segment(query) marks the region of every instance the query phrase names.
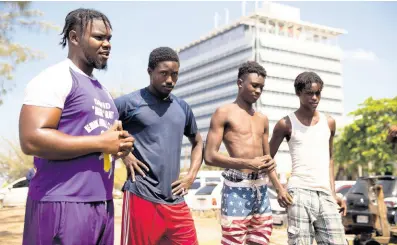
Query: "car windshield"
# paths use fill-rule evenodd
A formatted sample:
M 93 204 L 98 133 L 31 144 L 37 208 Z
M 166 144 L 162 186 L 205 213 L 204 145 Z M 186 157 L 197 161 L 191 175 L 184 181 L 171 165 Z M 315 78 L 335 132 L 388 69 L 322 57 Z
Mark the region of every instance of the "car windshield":
M 25 179 L 25 180 L 20 181 L 16 183 L 11 187 L 13 188 L 18 188 L 27 187 L 29 186 L 29 182 Z
M 207 185 L 205 186 L 196 192 L 196 195 L 211 195 L 216 186 L 217 185 Z
M 394 196 L 396 195 L 395 190 L 395 180 L 393 179 L 379 179 L 376 183 L 382 185 L 385 198 L 386 197 Z M 367 195 L 368 186 L 367 185 L 367 180 L 362 179 L 358 179 L 356 183 L 351 189 L 349 193 L 356 194 Z
M 200 188 L 201 184 L 200 186 L 200 182 L 197 181 L 193 182 L 193 183 L 190 188 L 190 189 L 195 190 L 199 188 Z
M 365 195 L 367 192 L 367 183 L 366 181 L 362 179 L 358 179 L 356 183 L 352 187 L 350 191 L 350 193 L 355 194 L 360 194 Z
M 396 195 L 395 190 L 395 180 L 391 179 L 382 179 L 378 180 L 378 183 L 382 185 L 384 194 L 385 197 L 389 197 L 394 196 Z
M 221 182 L 221 178 L 219 177 L 206 177 L 205 180 L 207 182 Z
M 341 188 L 338 190 L 338 193 L 342 194 L 343 195 L 344 195 L 349 191 L 351 187 L 349 186 L 345 186 Z

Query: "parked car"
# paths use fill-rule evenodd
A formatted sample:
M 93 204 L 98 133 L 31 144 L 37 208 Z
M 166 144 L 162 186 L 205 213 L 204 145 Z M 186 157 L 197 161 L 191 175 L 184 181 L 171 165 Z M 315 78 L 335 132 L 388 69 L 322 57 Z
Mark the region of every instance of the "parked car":
M 270 203 L 272 211 L 273 224 L 278 225 L 283 225 L 287 224 L 287 213 L 286 209 L 280 206 L 277 200 L 277 193 L 272 189 L 268 188 L 268 193 L 270 201 Z
M 356 182 L 357 181 L 335 181 L 335 190 L 336 194 L 342 198 L 344 197 L 351 188 Z
M 371 182 L 372 181 L 383 186 L 384 199 L 387 209 L 387 218 L 390 224 L 394 224 L 394 218 L 397 207 L 397 178 L 394 176 L 373 176 L 371 177 L 360 177 L 345 196 L 347 208 L 347 213 L 345 217 L 343 217 L 343 223 L 347 233 L 351 233 L 358 234 L 363 232 L 370 233 L 373 231 L 373 224 L 375 220 L 375 214 L 371 213 L 368 206 L 369 204 L 369 197 L 368 188 Z
M 217 182 L 207 182 L 204 186 L 197 190 L 197 191 L 194 195 L 194 199 L 192 205 L 192 209 L 194 210 L 207 211 L 205 210 L 220 209 L 221 207 L 221 193 L 223 185 L 223 181 L 219 182 L 215 181 Z
M 184 199 L 188 207 L 191 208 L 193 207 L 194 197 L 195 199 L 195 194 L 200 187 L 201 189 L 201 183 L 199 179 L 196 179 L 190 187 L 187 194 L 184 197 Z
M 204 186 L 207 182 L 220 182 L 223 180 L 222 173 L 224 171 L 199 171 L 196 177 L 196 180 L 194 181 L 198 181 L 200 182 L 200 186 Z
M 195 180 L 191 186 L 188 191 L 188 194 L 184 196 L 185 201 L 189 208 L 193 209 L 193 206 L 196 199 L 195 195 L 197 191 L 208 183 L 218 183 L 222 182 L 223 178 L 221 174 L 222 174 L 222 171 L 199 171 Z M 181 175 L 188 174 L 186 173 L 182 173 Z
M 26 204 L 27 197 L 28 193 L 28 182 L 25 176 L 11 183 L 5 187 L 0 190 L 0 208 L 4 207 L 13 206 L 25 206 Z

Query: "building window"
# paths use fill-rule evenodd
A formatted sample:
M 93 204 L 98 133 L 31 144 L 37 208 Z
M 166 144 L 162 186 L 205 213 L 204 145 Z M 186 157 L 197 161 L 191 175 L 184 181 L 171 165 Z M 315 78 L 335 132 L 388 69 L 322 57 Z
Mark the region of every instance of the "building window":
M 230 40 L 234 40 L 241 39 L 245 37 L 245 25 L 241 25 L 239 26 L 234 28 L 217 35 L 202 42 L 186 49 L 179 52 L 179 56 L 180 60 L 186 60 L 212 50 L 221 46 L 228 43 Z

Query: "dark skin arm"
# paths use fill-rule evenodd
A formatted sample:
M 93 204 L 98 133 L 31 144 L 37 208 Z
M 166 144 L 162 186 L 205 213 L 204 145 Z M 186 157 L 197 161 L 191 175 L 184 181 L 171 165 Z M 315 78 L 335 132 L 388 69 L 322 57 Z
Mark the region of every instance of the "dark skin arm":
M 393 125 L 389 128 L 387 137 L 386 141 L 389 143 L 395 143 L 397 139 L 397 125 Z
M 273 133 L 272 138 L 269 146 L 268 139 L 268 129 L 264 136 L 264 150 L 265 154 L 270 154 L 272 158 L 275 156 L 278 149 L 283 140 L 286 135 L 286 131 L 288 134 L 288 128 L 283 118 L 277 124 L 274 129 Z M 278 180 L 276 170 L 275 170 L 268 175 L 277 191 L 278 195 L 277 199 L 281 207 L 285 208 L 293 203 L 293 199 L 292 198 L 287 191 L 286 191 Z M 273 151 L 269 150 L 272 149 Z M 268 126 L 268 121 L 267 124 Z
M 386 143 L 390 143 L 392 144 L 392 148 L 394 152 L 397 152 L 397 125 L 394 125 L 390 126 L 387 137 L 386 141 L 388 142 Z
M 288 141 L 290 139 L 291 131 L 291 125 L 288 118 L 284 118 L 280 120 L 279 120 L 275 127 L 274 126 L 272 137 L 270 141 L 270 154 L 272 158 L 274 158 L 280 146 L 284 139 L 285 137 Z
M 137 171 L 141 176 L 146 177 L 146 175 L 143 169 L 147 172 L 149 171 L 149 169 L 145 164 L 140 161 L 131 153 L 130 152 L 127 156 L 122 159 L 127 168 L 127 172 L 128 176 L 131 175 L 131 178 L 134 183 L 136 181 L 135 174 Z
M 255 157 L 257 158 L 251 159 L 235 158 L 224 155 L 218 152 L 223 138 L 224 130 L 228 122 L 227 119 L 228 111 L 223 108 L 218 108 L 212 117 L 209 131 L 207 135 L 206 146 L 204 152 L 204 159 L 206 164 L 210 166 L 216 166 L 224 168 L 237 169 L 250 169 L 255 171 L 266 170 L 274 165 L 274 163 L 269 156 Z
M 269 139 L 269 122 L 267 117 L 263 115 L 262 115 L 264 119 L 264 132 L 262 141 L 263 151 L 263 155 L 266 156 L 270 156 L 270 151 L 268 137 Z M 275 162 L 274 164 L 271 168 L 270 166 L 266 171 L 263 170 L 259 171 L 260 173 L 265 172 L 267 172 L 274 186 L 278 186 L 279 185 L 281 186 L 277 177 L 276 166 Z M 272 161 L 273 162 L 274 162 L 273 158 Z
M 344 217 L 346 214 L 346 204 L 341 198 L 336 195 L 335 190 L 335 181 L 334 170 L 333 151 L 333 140 L 335 135 L 336 129 L 336 124 L 335 120 L 331 117 L 329 115 L 328 120 L 328 125 L 330 129 L 331 133 L 329 141 L 329 146 L 330 162 L 329 166 L 330 180 L 330 184 L 332 193 L 337 203 L 340 207 L 340 210 Z
M 27 105 L 23 105 L 20 113 L 19 126 L 20 143 L 23 152 L 28 155 L 32 155 L 51 160 L 62 160 L 71 159 L 91 153 L 100 152 L 111 154 L 121 157 L 130 152 L 132 148 L 134 139 L 125 131 L 121 131 L 121 123 L 118 121 L 108 130 L 101 135 L 95 136 L 73 136 L 65 134 L 57 130 L 61 116 L 62 110 L 58 108 L 50 108 Z
M 200 133 L 198 133 L 194 136 L 188 138 L 190 142 L 192 145 L 191 158 L 191 162 L 189 170 L 187 175 L 184 177 L 172 183 L 173 190 L 172 191 L 173 195 L 179 195 L 183 196 L 187 194 L 187 191 L 193 183 L 201 166 L 203 159 L 203 142 Z
M 391 127 L 390 125 L 389 131 L 387 135 L 386 142 L 392 144 L 392 148 L 394 152 L 397 152 L 397 125 L 392 125 Z

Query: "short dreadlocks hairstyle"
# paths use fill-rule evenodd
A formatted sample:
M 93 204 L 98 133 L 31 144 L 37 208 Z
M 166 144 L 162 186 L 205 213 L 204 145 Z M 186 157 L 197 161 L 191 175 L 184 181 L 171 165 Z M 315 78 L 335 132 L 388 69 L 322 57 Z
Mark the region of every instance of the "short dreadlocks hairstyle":
M 255 73 L 259 75 L 257 76 L 263 76 L 261 77 L 266 78 L 267 74 L 266 71 L 263 66 L 254 61 L 248 61 L 244 63 L 239 67 L 238 75 L 238 79 L 240 79 L 244 76 L 251 73 Z
M 76 30 L 76 27 L 79 27 L 81 31 L 82 36 L 87 27 L 87 25 L 96 19 L 102 20 L 106 26 L 112 29 L 111 23 L 110 22 L 108 18 L 102 13 L 96 10 L 91 9 L 79 8 L 68 13 L 65 19 L 65 24 L 62 33 L 59 35 L 63 35 L 63 36 L 60 43 L 63 49 L 66 45 L 68 40 L 69 32 L 73 30 Z
M 160 47 L 155 49 L 150 53 L 149 58 L 148 67 L 153 70 L 155 69 L 158 64 L 159 63 L 165 61 L 174 61 L 178 63 L 179 65 L 179 58 L 176 52 L 172 49 L 168 47 Z
M 310 90 L 311 88 L 312 83 L 317 83 L 320 87 L 320 92 L 323 88 L 323 86 L 324 84 L 321 78 L 314 72 L 303 72 L 296 77 L 294 84 L 295 90 L 295 92 L 298 96 L 302 91 L 306 90 Z

